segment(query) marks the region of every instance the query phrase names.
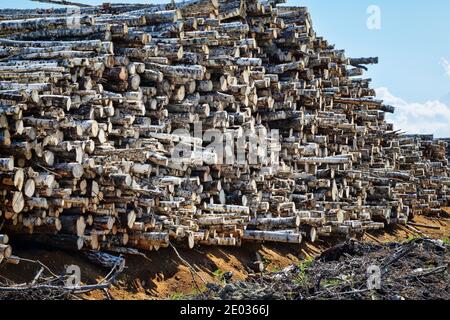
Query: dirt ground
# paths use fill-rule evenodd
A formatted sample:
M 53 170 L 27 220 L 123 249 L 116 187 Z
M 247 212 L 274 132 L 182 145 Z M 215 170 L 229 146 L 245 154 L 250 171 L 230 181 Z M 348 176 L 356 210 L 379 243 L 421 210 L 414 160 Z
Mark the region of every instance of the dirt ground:
M 120 278 L 116 285 L 108 291 L 112 299 L 182 299 L 196 294 L 205 287 L 204 282 L 221 282 L 221 275 L 227 272 L 232 272 L 232 280 L 244 280 L 250 273 L 254 273 L 257 269 L 257 252 L 260 256 L 267 271 L 277 271 L 305 259 L 318 256 L 324 250 L 337 243 L 339 239 L 322 239 L 313 244 L 306 242 L 299 246 L 291 245 L 244 243 L 241 248 L 214 247 L 202 247 L 191 250 L 181 248 L 177 249 L 181 257 L 186 261 L 197 271 L 194 275 L 182 262 L 172 248 L 162 249 L 156 252 L 147 252 L 146 258 L 139 256 L 126 256 L 127 268 Z M 384 231 L 372 232 L 364 235 L 363 241 L 383 243 L 388 242 L 401 242 L 420 237 L 429 237 L 437 239 L 448 239 L 450 235 L 450 208 L 446 208 L 447 215 L 443 217 L 430 217 L 418 216 L 411 221 L 412 225 L 391 227 Z M 91 263 L 82 254 L 37 248 L 22 248 L 14 246 L 14 254 L 23 258 L 38 259 L 57 273 L 62 273 L 67 265 L 78 265 L 81 270 L 81 279 L 84 284 L 92 284 L 102 279 L 110 270 L 103 269 Z M 0 275 L 19 283 L 31 281 L 39 268 L 35 265 L 24 262 L 16 266 L 7 265 L 0 267 Z M 96 291 L 84 296 L 85 299 L 106 299 L 103 291 Z

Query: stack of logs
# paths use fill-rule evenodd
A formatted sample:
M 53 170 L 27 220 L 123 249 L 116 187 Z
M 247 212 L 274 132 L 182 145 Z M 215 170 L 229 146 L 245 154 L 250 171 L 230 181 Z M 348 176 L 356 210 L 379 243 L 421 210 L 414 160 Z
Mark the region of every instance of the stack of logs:
M 88 249 L 126 252 L 127 248 L 150 250 L 168 246 L 170 241 L 187 244 L 237 246 L 244 240 L 300 243 L 304 237 L 312 241 L 321 236 L 347 236 L 395 223 L 403 224 L 414 214 L 434 214 L 448 201 L 449 174 L 445 143 L 418 136 L 403 136 L 385 121 L 385 114 L 395 109 L 374 98 L 375 92 L 369 86 L 371 80 L 360 77 L 367 65 L 379 62 L 376 58 L 350 59 L 314 32 L 307 8 L 277 6 L 280 1 L 190 0 L 181 3 L 162 5 L 105 5 L 80 8 L 72 18 L 65 9 L 39 10 L 0 10 L 0 208 L 3 232 L 18 240 L 29 240 L 66 249 Z M 277 165 L 271 164 L 262 149 L 243 140 L 247 158 L 240 161 L 226 161 L 235 154 L 238 139 L 250 132 L 268 132 L 278 129 L 280 139 L 267 139 L 280 156 Z M 209 146 L 212 141 L 192 134 L 199 122 L 205 137 L 211 128 L 220 131 L 224 140 L 232 142 L 223 156 Z M 180 145 L 194 151 L 180 162 L 171 156 Z M 4 236 L 0 235 L 0 260 L 11 253 Z M 248 160 L 256 154 L 260 159 L 255 163 Z M 180 130 L 191 132 L 191 136 L 179 134 Z
M 450 138 L 445 138 L 443 139 L 439 139 L 442 141 L 446 143 L 447 143 L 448 146 L 450 146 Z M 450 148 L 446 148 L 446 156 L 449 161 L 450 161 Z
M 0 234 L 0 262 L 1 264 L 3 260 L 6 259 L 10 258 L 12 254 L 12 248 L 8 244 L 9 239 L 7 235 L 3 234 Z

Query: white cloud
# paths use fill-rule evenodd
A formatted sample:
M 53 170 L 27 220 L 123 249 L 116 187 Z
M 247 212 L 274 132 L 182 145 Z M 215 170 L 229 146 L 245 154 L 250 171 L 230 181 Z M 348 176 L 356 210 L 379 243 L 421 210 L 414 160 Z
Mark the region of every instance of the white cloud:
M 447 76 L 450 76 L 450 62 L 445 58 L 441 58 L 441 60 L 440 64 L 442 65 Z
M 393 122 L 396 130 L 401 130 L 408 133 L 415 134 L 434 134 L 437 138 L 450 137 L 450 107 L 444 103 L 438 100 L 428 101 L 424 103 L 412 102 L 408 102 L 401 98 L 394 96 L 386 87 L 376 89 L 377 98 L 384 100 L 384 103 L 395 107 L 396 109 L 394 114 L 388 116 L 388 121 Z

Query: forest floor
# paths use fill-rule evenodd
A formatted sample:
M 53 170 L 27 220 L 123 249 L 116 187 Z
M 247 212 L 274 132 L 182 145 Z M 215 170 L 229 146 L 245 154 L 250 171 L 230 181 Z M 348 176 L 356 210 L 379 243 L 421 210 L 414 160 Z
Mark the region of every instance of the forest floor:
M 300 245 L 290 245 L 245 243 L 239 248 L 217 247 L 200 247 L 193 250 L 177 248 L 178 254 L 171 247 L 154 252 L 147 252 L 146 257 L 138 256 L 126 256 L 126 268 L 114 285 L 108 291 L 111 299 L 184 299 L 197 296 L 206 289 L 206 283 L 223 283 L 223 275 L 228 275 L 233 282 L 246 280 L 250 276 L 258 272 L 259 266 L 262 261 L 266 273 L 279 272 L 289 266 L 298 264 L 318 257 L 326 250 L 341 242 L 339 239 L 322 239 L 314 243 L 305 242 Z M 406 226 L 395 226 L 382 231 L 366 233 L 360 241 L 370 244 L 403 243 L 424 237 L 442 240 L 448 244 L 450 233 L 450 208 L 445 208 L 446 213 L 441 217 L 433 217 L 417 216 Z M 81 254 L 40 248 L 23 248 L 14 246 L 14 255 L 24 258 L 38 260 L 53 270 L 56 274 L 64 272 L 66 265 L 79 265 L 81 272 L 81 279 L 83 284 L 95 284 L 110 271 L 93 264 Z M 4 277 L 17 283 L 24 283 L 32 281 L 39 268 L 34 264 L 22 262 L 18 265 L 7 265 L 0 266 L 0 277 Z M 106 299 L 104 291 L 98 290 L 83 295 L 82 299 Z M 195 271 L 194 273 L 185 263 L 186 261 Z M 185 262 L 181 261 L 181 256 Z

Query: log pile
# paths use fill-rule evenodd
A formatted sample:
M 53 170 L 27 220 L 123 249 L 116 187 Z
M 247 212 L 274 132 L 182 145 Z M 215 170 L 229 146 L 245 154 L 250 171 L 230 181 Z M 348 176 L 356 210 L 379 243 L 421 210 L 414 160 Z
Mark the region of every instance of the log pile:
M 12 250 L 11 246 L 8 245 L 9 240 L 8 236 L 4 234 L 0 234 L 0 263 L 5 259 L 6 259 L 10 258 L 12 254 Z
M 450 148 L 446 148 L 446 156 L 449 161 L 450 159 Z M 446 145 L 450 145 L 450 138 L 445 138 L 443 139 L 439 139 L 442 141 L 446 143 L 448 144 Z
M 128 248 L 151 250 L 169 246 L 170 241 L 194 245 L 239 246 L 243 240 L 300 243 L 303 238 L 314 241 L 321 236 L 346 236 L 394 223 L 405 223 L 413 214 L 434 213 L 448 201 L 449 173 L 445 142 L 400 135 L 385 119 L 385 114 L 395 109 L 374 98 L 369 79 L 361 78 L 366 65 L 379 62 L 377 58 L 350 59 L 314 32 L 307 8 L 276 6 L 281 1 L 191 0 L 173 5 L 105 5 L 81 8 L 72 20 L 65 9 L 39 10 L 0 10 L 0 207 L 4 232 L 15 238 L 39 242 L 66 249 L 117 250 L 124 252 Z M 227 142 L 220 152 L 213 146 Z M 251 143 L 256 132 L 259 144 Z

